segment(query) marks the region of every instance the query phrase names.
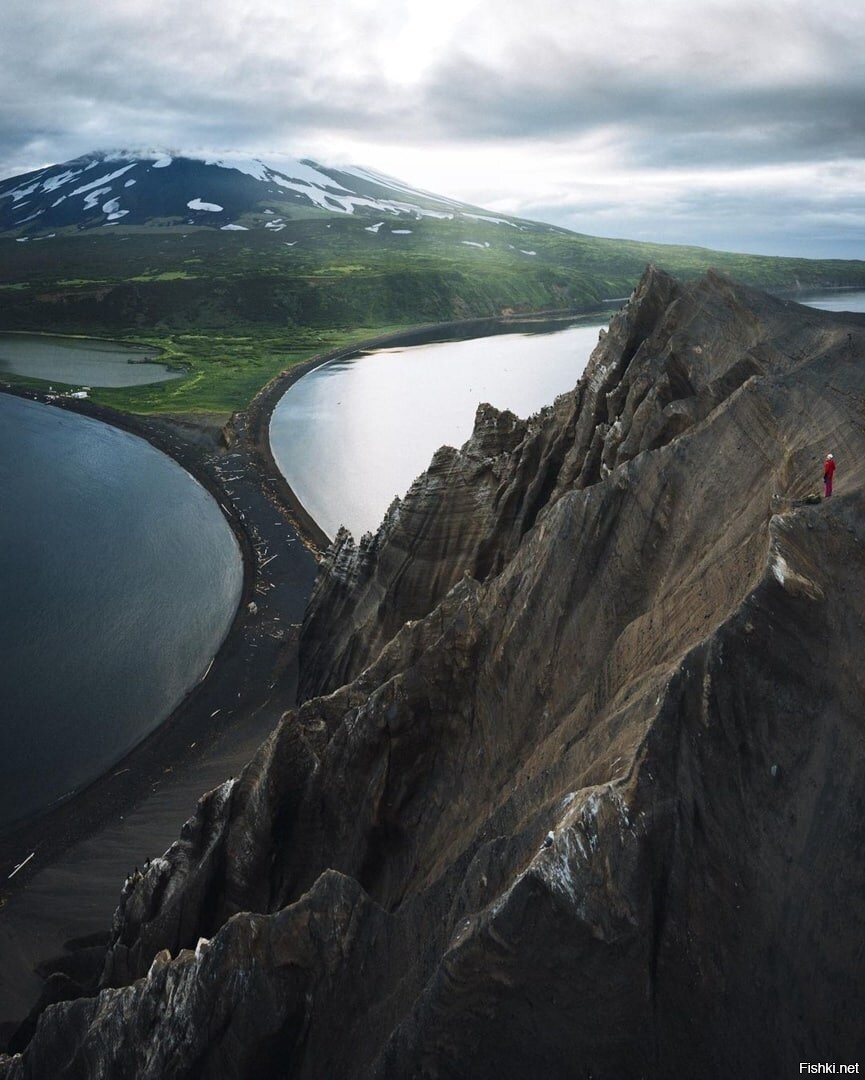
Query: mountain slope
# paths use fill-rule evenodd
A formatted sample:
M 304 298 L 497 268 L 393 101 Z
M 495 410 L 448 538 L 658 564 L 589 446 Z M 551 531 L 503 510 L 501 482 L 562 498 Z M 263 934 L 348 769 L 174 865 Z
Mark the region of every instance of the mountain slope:
M 286 226 L 282 215 L 293 217 L 311 211 L 408 221 L 430 216 L 452 220 L 456 215 L 477 216 L 476 208 L 414 189 L 390 178 L 357 168 L 331 169 L 308 160 L 285 163 L 279 169 L 252 158 L 229 157 L 204 159 L 170 154 L 140 154 L 116 151 L 85 155 L 81 158 L 0 182 L 0 231 L 28 237 L 66 228 L 88 229 L 111 226 L 181 225 L 219 228 L 228 231 L 255 227 L 280 232 Z
M 648 262 L 689 280 L 714 267 L 748 283 L 775 290 L 865 285 L 865 262 L 760 257 L 586 236 L 553 226 L 488 213 L 357 167 L 337 169 L 306 160 L 272 166 L 255 159 L 204 160 L 180 155 L 117 152 L 96 154 L 0 182 L 0 330 L 64 333 L 127 338 L 161 348 L 167 360 L 189 374 L 166 388 L 144 387 L 118 393 L 94 390 L 101 403 L 142 412 L 189 413 L 208 409 L 225 417 L 243 406 L 271 377 L 297 359 L 309 357 L 313 343 L 327 337 L 324 348 L 403 327 L 542 312 L 567 314 L 608 312 L 630 293 Z
M 206 796 L 171 850 L 125 883 L 97 996 L 59 1004 L 46 1012 L 27 1052 L 0 1065 L 1 1076 L 200 1076 L 569 1078 L 762 1077 L 797 1073 L 799 1061 L 857 1061 L 864 1051 L 859 953 L 865 930 L 862 793 L 865 776 L 861 651 L 865 637 L 865 430 L 863 424 L 865 317 L 825 314 L 773 299 L 714 275 L 686 286 L 652 269 L 599 345 L 579 386 L 529 421 L 482 408 L 477 430 L 461 452 L 441 452 L 371 541 L 358 547 L 341 535 L 327 557 L 304 633 L 304 683 L 311 697 L 286 717 L 243 774 Z M 831 447 L 840 463 L 835 497 L 815 501 L 823 455 Z

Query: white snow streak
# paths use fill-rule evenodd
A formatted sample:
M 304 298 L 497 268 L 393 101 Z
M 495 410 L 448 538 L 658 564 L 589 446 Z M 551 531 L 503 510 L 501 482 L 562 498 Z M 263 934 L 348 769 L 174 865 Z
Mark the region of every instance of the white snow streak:
M 5 197 L 12 196 L 13 202 L 17 202 L 36 191 L 39 186 L 39 180 L 29 187 L 16 189 L 10 192 L 5 193 Z
M 340 172 L 379 184 L 383 187 L 413 195 L 420 195 L 442 205 L 458 207 L 462 204 L 454 200 L 448 199 L 420 189 L 416 189 L 395 178 L 356 166 L 340 167 Z M 442 214 L 437 216 L 452 218 L 454 214 Z
M 198 197 L 197 197 L 187 202 L 187 208 L 194 210 L 201 211 L 218 212 L 223 211 L 224 208 L 220 205 L 213 203 L 204 202 Z
M 52 191 L 76 178 L 81 174 L 82 170 L 67 170 L 61 174 L 50 178 L 43 182 L 41 186 L 44 192 Z
M 204 163 L 242 172 L 260 181 L 272 183 L 306 197 L 316 206 L 330 211 L 351 214 L 359 207 L 368 207 L 398 216 L 402 213 L 410 213 L 418 217 L 427 217 L 452 219 L 454 215 L 450 213 L 422 208 L 413 204 L 388 200 L 378 200 L 353 194 L 323 173 L 308 165 L 295 161 L 276 169 L 271 168 L 258 159 L 230 158 L 208 159 Z M 411 194 L 420 194 L 398 183 L 392 183 L 385 178 L 378 179 L 368 172 L 364 177 Z M 341 170 L 360 176 L 364 175 L 358 170 Z M 455 205 L 448 200 L 436 199 L 445 205 Z
M 460 216 L 472 219 L 497 224 L 504 224 L 515 228 L 519 228 L 515 223 L 501 218 L 480 214 L 464 212 Z
M 100 185 L 108 184 L 136 166 L 134 162 L 120 169 L 104 175 L 88 184 L 80 186 L 70 193 L 70 198 L 90 191 Z M 109 187 L 104 190 L 110 190 Z
M 97 188 L 86 195 L 84 202 L 84 208 L 89 209 L 94 209 L 102 195 L 110 193 L 111 189 L 109 185 L 103 187 Z M 76 194 L 76 191 L 71 194 Z

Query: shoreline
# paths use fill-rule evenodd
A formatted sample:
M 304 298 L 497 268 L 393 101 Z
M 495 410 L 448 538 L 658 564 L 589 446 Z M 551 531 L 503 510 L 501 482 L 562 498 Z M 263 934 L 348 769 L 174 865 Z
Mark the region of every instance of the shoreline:
M 137 862 L 160 854 L 176 837 L 202 794 L 240 769 L 294 701 L 297 676 L 297 641 L 305 607 L 314 583 L 319 554 L 331 542 L 297 498 L 273 459 L 268 435 L 272 409 L 291 385 L 319 366 L 376 349 L 569 325 L 588 315 L 548 314 L 477 319 L 407 328 L 314 356 L 276 375 L 222 428 L 189 416 L 165 417 L 122 413 L 87 399 L 57 398 L 48 404 L 45 393 L 16 384 L 0 386 L 0 391 L 94 418 L 144 439 L 189 472 L 219 504 L 240 546 L 244 570 L 242 597 L 230 627 L 207 672 L 156 730 L 106 772 L 65 801 L 0 832 L 0 954 L 8 961 L 0 978 L 0 1031 L 9 1034 L 37 1000 L 43 980 L 32 972 L 62 952 L 69 940 L 108 930 L 124 878 Z M 110 867 L 100 853 L 108 847 L 113 852 Z
M 185 469 L 217 501 L 240 547 L 244 575 L 241 599 L 230 626 L 205 676 L 191 688 L 160 726 L 106 772 L 61 803 L 0 829 L 0 907 L 11 894 L 23 888 L 40 864 L 21 866 L 11 886 L 8 875 L 35 846 L 45 858 L 62 845 L 55 839 L 60 824 L 67 845 L 99 828 L 104 818 L 90 804 L 104 801 L 110 793 L 97 791 L 121 768 L 131 773 L 156 753 L 156 745 L 174 724 L 188 724 L 204 685 L 217 676 L 227 655 L 239 644 L 237 636 L 249 618 L 247 607 L 255 594 L 259 564 L 253 535 L 257 522 L 247 523 L 247 516 L 236 495 L 226 488 L 217 465 L 232 454 L 241 454 L 259 491 L 283 517 L 315 560 L 331 542 L 303 505 L 276 464 L 270 447 L 269 426 L 273 409 L 287 390 L 309 372 L 327 363 L 352 358 L 377 349 L 522 332 L 529 328 L 541 333 L 582 319 L 595 318 L 597 313 L 543 312 L 532 315 L 511 315 L 419 325 L 379 335 L 311 357 L 277 374 L 262 387 L 243 411 L 233 414 L 225 427 L 203 424 L 192 417 L 127 414 L 87 399 L 56 397 L 49 401 L 47 391 L 0 382 L 0 393 L 32 400 L 94 419 L 143 439 Z M 111 791 L 111 806 L 132 803 L 134 795 Z M 79 822 L 73 833 L 58 819 L 75 814 Z
M 130 780 L 152 758 L 161 757 L 183 733 L 187 734 L 203 704 L 197 699 L 213 696 L 205 693 L 205 686 L 213 685 L 232 653 L 242 644 L 241 633 L 255 618 L 248 610 L 249 603 L 260 596 L 260 585 L 274 585 L 273 575 L 261 576 L 262 544 L 278 538 L 261 536 L 260 522 L 251 518 L 248 505 L 250 492 L 236 493 L 229 491 L 221 479 L 219 466 L 228 455 L 243 454 L 251 485 L 258 481 L 260 495 L 267 495 L 270 504 L 279 509 L 262 488 L 269 478 L 259 474 L 257 462 L 247 448 L 230 450 L 219 445 L 219 429 L 188 422 L 120 413 L 91 401 L 61 398 L 47 403 L 45 393 L 14 385 L 0 387 L 3 393 L 36 401 L 102 422 L 141 438 L 173 460 L 198 481 L 217 502 L 239 546 L 243 567 L 243 582 L 240 600 L 230 626 L 205 674 L 186 694 L 159 726 L 113 766 L 63 802 L 12 824 L 0 831 L 0 903 L 25 885 L 39 864 L 23 866 L 13 885 L 9 881 L 11 851 L 19 853 L 26 847 L 25 857 L 34 846 L 46 861 L 55 850 L 72 843 L 101 826 L 104 820 L 100 806 L 108 800 L 113 808 L 129 807 L 142 793 Z M 123 791 L 115 790 L 111 780 L 120 770 L 127 778 Z M 305 536 L 294 537 L 310 560 L 314 558 Z M 74 829 L 60 819 L 75 816 Z M 211 729 L 219 733 L 218 723 Z
M 5 828 L 0 835 L 0 1041 L 15 1030 L 39 998 L 44 979 L 34 973 L 38 965 L 46 975 L 69 941 L 109 930 L 125 876 L 138 864 L 161 853 L 175 840 L 202 794 L 241 770 L 295 699 L 299 627 L 317 570 L 315 541 L 296 524 L 290 505 L 283 502 L 277 481 L 244 433 L 245 413 L 232 417 L 231 445 L 226 446 L 221 427 L 194 419 L 149 417 L 119 413 L 88 400 L 60 398 L 47 404 L 44 393 L 13 384 L 1 391 L 101 421 L 141 438 L 179 464 L 216 499 L 238 543 L 243 564 L 242 597 L 229 628 L 206 673 L 159 726 L 111 768 L 63 802 Z M 302 369 L 287 373 L 300 379 Z

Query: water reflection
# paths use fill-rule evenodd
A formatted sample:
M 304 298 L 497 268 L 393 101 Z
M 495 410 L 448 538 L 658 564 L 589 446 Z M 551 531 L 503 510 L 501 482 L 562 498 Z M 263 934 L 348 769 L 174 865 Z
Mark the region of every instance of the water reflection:
M 76 386 L 83 385 L 98 387 L 125 387 L 158 383 L 182 377 L 186 372 L 172 370 L 165 365 L 154 361 L 158 354 L 156 349 L 93 339 L 81 339 L 33 334 L 0 334 L 0 372 Z
M 482 401 L 527 417 L 575 386 L 600 335 L 601 323 L 544 334 L 516 334 L 380 351 L 322 366 L 291 387 L 273 413 L 270 437 L 276 461 L 307 510 L 330 537 L 343 522 L 356 536 L 376 528 L 394 497 L 403 494 L 442 444 L 460 446 L 470 436 L 477 406 Z

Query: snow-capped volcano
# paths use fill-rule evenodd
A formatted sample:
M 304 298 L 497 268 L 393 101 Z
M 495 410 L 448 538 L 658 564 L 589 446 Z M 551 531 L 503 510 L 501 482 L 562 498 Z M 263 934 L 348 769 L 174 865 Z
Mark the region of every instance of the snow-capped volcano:
M 278 231 L 286 226 L 283 219 L 314 212 L 394 218 L 477 216 L 476 208 L 412 188 L 395 179 L 358 167 L 331 168 L 310 160 L 282 161 L 277 169 L 258 159 L 237 157 L 206 158 L 152 151 L 116 151 L 96 153 L 0 182 L 0 231 L 25 236 L 44 235 L 56 229 L 158 225 L 206 226 L 228 230 L 268 229 Z

